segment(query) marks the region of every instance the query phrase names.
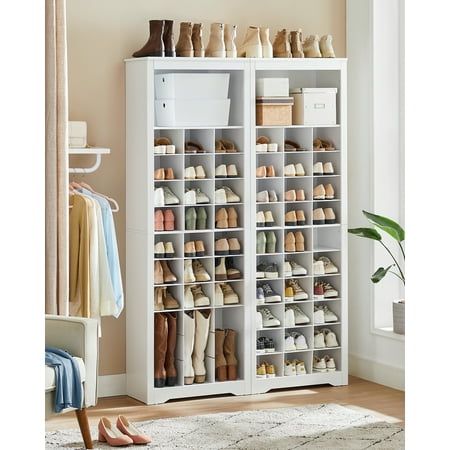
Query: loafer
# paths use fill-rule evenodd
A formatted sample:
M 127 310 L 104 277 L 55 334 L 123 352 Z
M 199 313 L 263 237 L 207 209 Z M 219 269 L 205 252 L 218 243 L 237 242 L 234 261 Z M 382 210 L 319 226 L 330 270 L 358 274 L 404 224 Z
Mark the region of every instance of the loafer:
M 230 238 L 228 239 L 229 253 L 231 255 L 237 255 L 241 253 L 241 248 L 239 240 L 236 238 Z
M 316 225 L 321 225 L 325 224 L 325 214 L 323 208 L 317 208 L 313 210 L 313 224 Z
M 190 166 L 186 168 L 185 169 L 184 174 L 184 178 L 188 180 L 192 180 L 196 179 L 196 172 L 194 167 Z
M 325 188 L 323 184 L 320 184 L 315 187 L 314 186 L 313 195 L 313 199 L 316 200 L 325 200 L 326 193 Z
M 324 208 L 325 223 L 328 224 L 335 224 L 336 222 L 336 217 L 333 208 Z
M 227 178 L 227 169 L 225 164 L 220 164 L 222 165 L 217 166 L 215 170 L 215 177 L 218 178 Z
M 295 214 L 296 214 L 297 225 L 302 226 L 306 224 L 306 218 L 303 210 L 296 210 Z
M 320 176 L 324 174 L 324 167 L 322 162 L 316 162 L 313 167 L 313 175 L 317 176 L 318 175 Z
M 290 211 L 285 214 L 285 226 L 296 226 L 297 224 L 296 212 L 294 211 Z
M 238 177 L 238 172 L 235 164 L 229 164 L 231 165 L 227 165 L 226 169 L 227 177 L 230 178 L 234 178 Z
M 333 175 L 334 173 L 334 168 L 332 162 L 325 162 L 323 166 L 323 174 L 328 175 Z
M 302 164 L 301 163 L 297 163 L 296 165 L 295 163 L 295 176 L 305 176 L 306 174 L 306 173 Z
M 195 257 L 196 255 L 195 242 L 193 241 L 189 241 L 184 244 L 184 256 L 187 257 Z
M 199 165 L 195 167 L 195 173 L 196 179 L 204 179 L 206 178 L 206 174 L 204 170 L 203 166 Z

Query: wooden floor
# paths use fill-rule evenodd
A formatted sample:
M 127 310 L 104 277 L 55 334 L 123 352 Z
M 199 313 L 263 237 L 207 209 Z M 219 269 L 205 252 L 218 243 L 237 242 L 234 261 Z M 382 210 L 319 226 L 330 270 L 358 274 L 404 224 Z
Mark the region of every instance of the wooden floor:
M 362 408 L 382 417 L 386 421 L 404 423 L 404 392 L 393 389 L 354 377 L 350 377 L 348 386 L 337 387 L 323 386 L 275 391 L 265 394 L 242 396 L 225 396 L 202 398 L 178 401 L 171 401 L 161 405 L 147 406 L 127 396 L 112 397 L 99 399 L 97 406 L 88 410 L 89 422 L 93 427 L 98 423 L 98 419 L 103 416 L 114 418 L 121 413 L 136 422 L 152 419 L 236 411 L 300 406 L 308 404 L 329 403 L 336 403 L 341 405 L 358 409 Z M 68 428 L 78 428 L 74 412 L 58 416 L 46 422 L 47 431 Z

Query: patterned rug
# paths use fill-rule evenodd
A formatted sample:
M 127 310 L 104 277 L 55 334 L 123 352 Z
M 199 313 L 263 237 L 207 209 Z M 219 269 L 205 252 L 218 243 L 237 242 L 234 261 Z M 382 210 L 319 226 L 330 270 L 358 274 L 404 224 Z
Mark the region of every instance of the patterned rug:
M 147 446 L 130 446 L 125 448 L 146 448 L 166 450 L 179 449 L 208 449 L 288 450 L 308 448 L 327 449 L 372 449 L 395 450 L 404 449 L 404 431 L 400 426 L 382 421 L 375 416 L 334 404 L 306 405 L 298 408 L 287 408 L 226 413 L 155 420 L 137 423 L 138 428 L 152 437 L 153 442 Z M 46 432 L 46 449 L 84 449 L 79 429 Z M 99 449 L 110 448 L 108 445 L 94 441 L 94 447 Z M 92 436 L 97 437 L 97 429 L 91 428 Z

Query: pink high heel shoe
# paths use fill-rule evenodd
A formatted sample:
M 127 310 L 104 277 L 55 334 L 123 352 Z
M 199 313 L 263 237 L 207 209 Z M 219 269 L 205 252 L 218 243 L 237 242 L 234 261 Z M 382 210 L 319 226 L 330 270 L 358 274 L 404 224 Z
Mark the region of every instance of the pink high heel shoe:
M 151 438 L 144 434 L 140 433 L 138 429 L 123 415 L 119 415 L 116 424 L 118 429 L 128 437 L 131 438 L 134 444 L 146 444 L 151 442 Z
M 121 446 L 133 444 L 133 439 L 130 437 L 122 433 L 115 425 L 111 423 L 109 419 L 105 417 L 102 417 L 99 422 L 98 427 L 98 442 L 107 442 L 111 446 Z

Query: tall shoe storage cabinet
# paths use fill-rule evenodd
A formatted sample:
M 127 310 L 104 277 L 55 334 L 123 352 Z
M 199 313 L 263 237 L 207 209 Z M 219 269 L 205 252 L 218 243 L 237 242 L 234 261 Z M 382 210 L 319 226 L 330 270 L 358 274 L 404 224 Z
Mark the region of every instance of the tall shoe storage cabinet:
M 344 385 L 348 382 L 347 357 L 347 277 L 346 126 L 346 59 L 253 59 L 141 58 L 126 60 L 126 176 L 127 222 L 126 226 L 127 370 L 127 394 L 147 404 L 161 403 L 170 399 L 229 393 L 237 395 L 260 393 L 273 389 L 321 384 Z M 229 97 L 231 101 L 229 125 L 222 127 L 156 127 L 154 113 L 154 75 L 174 72 L 187 73 L 230 73 Z M 291 87 L 337 87 L 337 125 L 255 127 L 255 81 L 261 77 L 287 77 Z M 211 299 L 211 324 L 205 360 L 207 375 L 205 384 L 183 385 L 183 296 L 184 242 L 199 239 L 205 241 L 206 255 L 200 260 L 211 276 L 211 282 L 202 283 L 203 290 Z M 180 303 L 178 314 L 176 362 L 178 377 L 175 387 L 154 388 L 154 314 L 161 314 L 154 311 L 154 244 L 159 241 L 173 241 L 176 256 L 169 261 L 178 282 L 167 286 Z M 233 263 L 242 272 L 242 279 L 230 282 L 241 299 L 238 305 L 214 306 L 214 241 L 223 238 L 237 237 L 241 244 L 241 255 L 233 257 Z M 296 302 L 310 318 L 310 324 L 289 329 L 284 327 L 284 276 L 283 265 L 285 258 L 293 259 L 308 269 L 308 275 L 297 277 L 310 299 L 306 301 Z M 215 328 L 233 328 L 237 333 L 238 380 L 219 382 L 215 380 L 214 333 Z M 198 187 L 210 197 L 212 203 L 207 205 L 208 223 L 206 230 L 184 230 L 184 216 L 187 206 L 182 205 L 184 190 L 189 186 Z M 168 185 L 180 200 L 180 206 L 170 207 L 176 215 L 176 231 L 154 231 L 153 189 Z M 273 288 L 283 296 L 282 304 L 256 305 L 256 267 L 263 260 L 277 263 L 280 277 L 270 281 Z M 277 253 L 270 255 L 257 255 L 256 250 L 256 211 L 271 210 L 276 220 L 275 226 L 264 230 L 273 230 L 277 238 Z M 238 229 L 215 230 L 214 214 L 217 208 L 234 206 L 239 214 Z M 330 328 L 336 333 L 340 347 L 332 349 L 313 350 L 314 328 Z M 286 255 L 284 251 L 284 235 L 292 229 L 301 229 L 305 237 L 305 252 Z M 267 305 L 281 321 L 280 327 L 256 330 L 255 319 L 256 310 Z M 284 352 L 284 337 L 287 330 L 303 333 L 308 341 L 308 351 Z M 316 279 L 328 280 L 339 292 L 339 298 L 319 301 L 313 299 L 313 286 Z M 338 323 L 314 326 L 313 313 L 315 304 L 328 304 L 340 319 Z M 313 259 L 328 255 L 339 268 L 339 273 L 322 277 L 313 275 Z M 333 206 L 338 223 L 334 225 L 313 225 L 312 214 L 314 208 Z M 229 186 L 241 199 L 239 204 L 214 205 L 214 192 L 216 187 Z M 314 354 L 334 356 L 338 368 L 335 372 L 317 373 L 312 370 Z M 176 155 L 155 155 L 153 149 L 154 137 L 168 136 L 176 147 Z M 306 362 L 307 375 L 283 376 L 284 359 L 301 359 Z M 303 227 L 284 227 L 284 213 L 293 209 L 304 209 L 307 222 Z M 335 200 L 317 201 L 312 199 L 313 186 L 332 182 L 335 190 Z M 264 134 L 278 144 L 278 153 L 255 153 L 256 138 Z M 275 353 L 261 355 L 256 354 L 256 338 L 262 335 L 270 337 L 275 341 Z M 256 365 L 263 360 L 273 362 L 277 369 L 276 378 L 256 378 Z M 238 178 L 214 179 L 215 167 L 221 164 L 237 164 Z M 184 181 L 184 167 L 203 165 L 207 176 L 205 180 Z M 222 137 L 235 141 L 239 153 L 215 153 L 215 140 Z M 313 177 L 313 163 L 331 161 L 336 172 L 333 176 Z M 307 176 L 293 178 L 283 177 L 284 165 L 301 161 Z M 328 138 L 335 143 L 336 151 L 313 152 L 314 137 Z M 305 202 L 283 202 L 285 190 L 304 188 Z M 154 169 L 169 167 L 174 169 L 176 180 L 154 181 Z M 256 202 L 256 193 L 262 190 L 275 190 L 279 201 L 265 204 Z M 188 140 L 196 141 L 205 148 L 207 154 L 184 154 L 184 143 Z M 277 177 L 257 179 L 255 173 L 259 165 L 274 165 Z M 284 152 L 284 139 L 296 141 L 307 150 L 300 152 Z

